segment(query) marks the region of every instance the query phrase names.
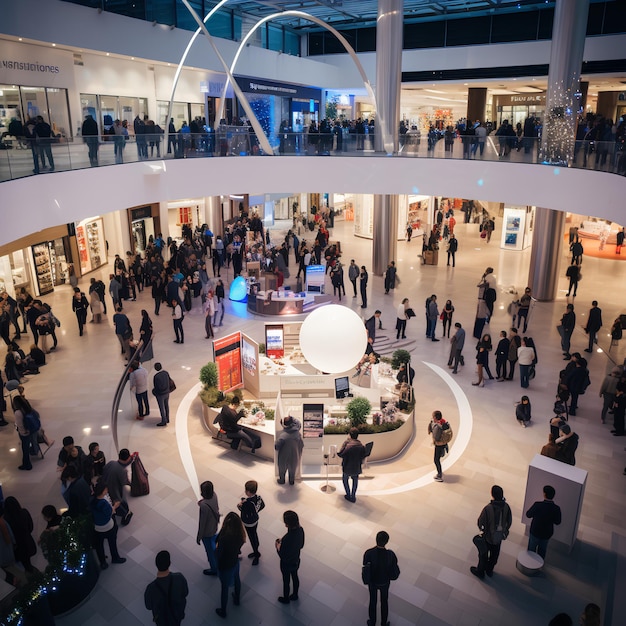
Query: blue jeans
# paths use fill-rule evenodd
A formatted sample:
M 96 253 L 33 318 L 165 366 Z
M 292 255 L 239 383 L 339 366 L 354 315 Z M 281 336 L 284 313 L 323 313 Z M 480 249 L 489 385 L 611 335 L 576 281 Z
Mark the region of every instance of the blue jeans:
M 528 547 L 528 551 L 535 552 L 544 559 L 545 559 L 549 539 L 541 539 L 537 537 L 530 533 L 529 538 Z
M 359 477 L 357 473 L 357 475 L 349 475 L 344 473 L 342 477 L 344 488 L 347 496 L 352 499 L 355 499 L 355 495 L 357 490 Z M 352 480 L 352 488 L 350 491 L 349 482 L 350 477 Z
M 434 339 L 435 337 L 435 331 L 436 327 L 437 319 L 430 319 L 429 317 L 428 321 L 427 330 L 427 335 L 430 339 Z
M 141 417 L 145 415 L 148 415 L 150 411 L 148 401 L 148 392 L 146 391 L 140 393 L 136 393 L 136 400 L 137 400 L 139 416 Z
M 521 388 L 529 388 L 529 379 L 530 365 L 525 365 L 519 364 Z
M 210 537 L 203 537 L 202 540 L 207 556 L 211 571 L 217 572 L 217 568 L 216 547 L 216 542 L 217 534 Z

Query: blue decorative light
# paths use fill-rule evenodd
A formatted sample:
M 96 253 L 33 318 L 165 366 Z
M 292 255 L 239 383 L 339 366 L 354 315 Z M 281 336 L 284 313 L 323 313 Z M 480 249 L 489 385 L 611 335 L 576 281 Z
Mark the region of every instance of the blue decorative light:
M 245 278 L 239 276 L 234 279 L 230 286 L 229 293 L 229 299 L 236 302 L 245 302 L 247 299 L 247 284 Z
M 484 183 L 483 179 L 478 179 L 477 184 L 479 186 L 483 186 L 484 184 Z

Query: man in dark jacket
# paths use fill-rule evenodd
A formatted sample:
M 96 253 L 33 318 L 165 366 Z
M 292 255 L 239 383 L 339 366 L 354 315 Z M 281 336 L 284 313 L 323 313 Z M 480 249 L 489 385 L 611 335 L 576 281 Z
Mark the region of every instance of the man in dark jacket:
M 44 154 L 48 158 L 49 171 L 53 172 L 55 168 L 52 150 L 53 133 L 49 124 L 45 122 L 42 116 L 37 116 L 34 130 L 36 135 L 39 146 L 40 154 L 43 166 L 45 166 Z
M 496 367 L 497 381 L 504 381 L 507 377 L 507 372 L 506 374 L 510 343 L 506 331 L 502 330 L 500 333 L 500 339 L 497 346 L 495 354 L 496 358 Z
M 597 333 L 603 325 L 602 320 L 602 310 L 598 307 L 598 303 L 595 299 L 592 303 L 592 307 L 589 312 L 587 323 L 585 327 L 585 331 L 589 337 L 589 345 L 585 352 L 591 353 L 593 350 L 594 343 L 597 343 Z
M 188 585 L 184 576 L 180 573 L 172 573 L 169 569 L 171 562 L 170 552 L 164 550 L 159 552 L 156 557 L 155 562 L 158 571 L 156 579 L 147 586 L 144 595 L 145 608 L 152 611 L 154 623 L 158 626 L 179 626 L 185 617 L 186 599 L 188 592 Z
M 582 358 L 576 360 L 574 368 L 567 372 L 564 378 L 564 381 L 571 396 L 569 415 L 574 416 L 576 415 L 578 396 L 584 392 L 586 388 L 585 383 L 589 373 L 587 369 L 587 361 Z
M 98 166 L 99 133 L 97 122 L 93 119 L 92 115 L 87 115 L 81 129 L 81 134 L 85 143 L 88 145 L 88 154 L 91 168 Z
M 349 430 L 349 438 L 343 444 L 337 455 L 342 458 L 342 475 L 343 483 L 346 494 L 345 499 L 351 502 L 356 502 L 355 496 L 358 485 L 358 477 L 362 470 L 362 463 L 366 454 L 365 446 L 358 440 L 359 430 L 354 427 Z M 349 483 L 349 479 L 352 479 L 352 489 L 350 489 Z
M 277 435 L 275 443 L 275 448 L 278 454 L 278 469 L 279 473 L 278 484 L 285 484 L 285 477 L 287 472 L 289 472 L 289 484 L 294 485 L 297 472 L 300 465 L 300 461 L 303 448 L 303 440 L 300 431 L 301 424 L 299 420 L 291 416 L 287 416 L 282 421 L 283 431 Z
M 484 507 L 478 519 L 477 525 L 485 540 L 486 550 L 479 552 L 479 562 L 477 567 L 470 567 L 471 573 L 482 580 L 486 574 L 491 577 L 500 553 L 501 542 L 507 538 L 512 521 L 511 509 L 504 499 L 502 486 L 494 485 L 491 490 L 492 499 L 490 503 Z
M 169 407 L 170 385 L 170 377 L 168 372 L 162 369 L 161 363 L 155 363 L 155 369 L 156 373 L 153 378 L 153 393 L 158 403 L 161 419 L 157 426 L 166 426 L 169 422 Z
M 566 276 L 569 280 L 569 287 L 566 296 L 570 296 L 572 289 L 572 287 L 574 291 L 573 296 L 575 297 L 577 293 L 577 289 L 578 283 L 581 277 L 580 270 L 578 265 L 572 263 L 566 271 Z
M 390 534 L 384 531 L 379 531 L 376 536 L 376 546 L 366 551 L 363 557 L 363 565 L 369 569 L 369 580 L 368 585 L 370 598 L 369 603 L 369 618 L 367 622 L 368 626 L 375 626 L 376 622 L 377 598 L 379 591 L 381 598 L 381 624 L 388 625 L 388 600 L 390 581 L 398 579 L 400 572 L 397 557 L 393 551 L 386 549 Z
M 561 337 L 561 345 L 563 352 L 564 360 L 568 360 L 572 357 L 569 352 L 571 336 L 575 327 L 576 320 L 576 316 L 574 312 L 574 304 L 568 304 L 565 313 L 562 317 L 561 322 L 557 329 Z
M 546 555 L 547 545 L 554 532 L 554 525 L 559 525 L 561 522 L 561 510 L 559 506 L 554 503 L 555 489 L 548 485 L 543 488 L 544 501 L 536 501 L 526 513 L 526 517 L 532 519 L 529 534 L 528 551 L 538 553 L 544 560 Z

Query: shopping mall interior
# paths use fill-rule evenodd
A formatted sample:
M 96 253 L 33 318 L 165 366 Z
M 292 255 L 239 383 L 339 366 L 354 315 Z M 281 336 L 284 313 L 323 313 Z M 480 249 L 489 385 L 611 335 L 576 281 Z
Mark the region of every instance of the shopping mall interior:
M 95 587 L 82 604 L 53 622 L 59 625 L 152 624 L 142 593 L 155 574 L 154 556 L 162 548 L 171 551 L 173 571 L 183 572 L 189 584 L 185 624 L 214 624 L 220 581 L 201 572 L 207 567 L 205 551 L 196 542 L 200 482 L 212 480 L 223 515 L 237 507 L 246 480 L 255 479 L 266 505 L 259 518 L 260 564 L 252 567 L 243 546 L 241 606 L 228 605 L 229 624 L 349 625 L 367 622 L 368 591 L 361 581 L 362 556 L 380 530 L 387 530 L 402 573 L 390 586 L 390 623 L 396 626 L 547 624 L 557 613 L 568 613 L 575 624 L 590 601 L 601 607 L 603 624 L 619 624 L 626 607 L 618 591 L 626 576 L 624 524 L 626 438 L 612 436 L 612 419 L 601 422 L 603 377 L 626 358 L 624 343 L 611 341 L 610 326 L 623 311 L 624 266 L 613 239 L 622 225 L 626 178 L 606 169 L 545 166 L 516 155 L 502 163 L 495 138 L 489 136 L 485 159 L 463 160 L 460 140 L 449 159 L 440 144 L 430 159 L 423 144 L 415 158 L 387 157 L 370 150 L 358 155 L 195 158 L 160 157 L 115 164 L 112 146 L 102 141 L 99 167 L 91 167 L 78 130 L 86 113 L 133 118 L 146 112 L 164 124 L 174 71 L 191 33 L 172 22 L 99 10 L 101 3 L 23 0 L 8 7 L 0 38 L 3 59 L 57 68 L 57 72 L 0 67 L 0 109 L 3 117 L 44 113 L 64 134 L 53 148 L 59 166 L 56 172 L 30 176 L 31 150 L 14 148 L 0 151 L 1 201 L 0 275 L 8 292 L 23 285 L 50 305 L 60 321 L 59 343 L 39 375 L 26 377 L 25 389 L 54 445 L 30 472 L 18 472 L 21 445 L 8 409 L 9 425 L 0 429 L 0 483 L 4 497 L 13 495 L 33 514 L 35 538 L 46 528 L 40 510 L 48 504 L 64 508 L 56 462 L 62 438 L 70 434 L 84 450 L 95 440 L 110 461 L 122 446 L 138 452 L 149 474 L 150 495 L 129 499 L 133 520 L 118 531 L 118 550 L 127 561 L 101 572 Z M 289 211 L 296 200 L 309 217 L 314 195 L 320 206 L 338 206 L 331 240 L 341 242 L 343 263 L 354 259 L 370 271 L 367 308 L 347 289 L 341 304 L 365 319 L 380 309 L 382 326 L 373 347 L 386 357 L 399 347 L 410 351 L 414 370 L 415 430 L 407 446 L 393 459 L 369 462 L 354 503 L 344 500 L 341 479 L 308 478 L 286 486 L 277 484 L 274 462 L 220 445 L 205 428 L 198 390 L 200 368 L 214 358 L 198 297 L 184 317 L 185 344 L 175 344 L 170 308 L 156 316 L 149 288 L 123 306 L 134 328 L 138 328 L 144 308 L 154 324 L 154 359 L 144 364 L 152 378 L 156 361 L 168 370 L 177 387 L 170 397 L 171 425 L 157 429 L 158 409 L 150 395 L 150 415 L 139 422 L 128 386 L 113 418 L 113 399 L 125 367 L 110 315 L 79 336 L 66 266 L 73 262 L 84 292 L 93 276 L 107 283 L 114 259 L 152 235 L 179 238 L 181 222 L 194 227 L 206 222 L 217 233 L 237 212 L 240 199 L 262 212 L 273 244 L 292 226 Z M 468 88 L 486 89 L 485 117 L 499 124 L 507 106 L 514 118 L 539 111 L 515 109 L 513 97 L 547 91 L 550 38 L 538 36 L 532 41 L 492 41 L 404 51 L 403 81 L 400 110 L 402 118 L 425 124 L 467 116 Z M 571 349 L 582 352 L 589 342 L 584 327 L 593 299 L 600 303 L 604 324 L 588 361 L 591 383 L 569 423 L 580 438 L 575 467 L 587 473 L 574 545 L 551 541 L 543 570 L 532 578 L 517 570 L 516 560 L 529 542 L 524 507 L 529 466 L 547 440 L 559 374 L 565 365 L 557 328 L 569 302 L 578 316 Z M 476 386 L 474 325 L 479 283 L 486 267 L 493 267 L 498 286 L 494 313 L 485 329 L 494 339 L 513 324 L 507 307 L 533 276 L 533 222 L 537 207 L 565 213 L 562 232 L 552 234 L 557 253 L 553 296 L 534 303 L 526 332 L 537 345 L 537 376 L 522 390 L 519 379 Z M 315 54 L 316 30 L 285 19 L 281 28 L 306 38 L 308 54 L 288 54 L 270 45 L 270 32 L 245 50 L 237 73 L 280 85 L 317 86 L 319 95 L 306 99 L 307 113 L 318 116 L 334 93 L 350 119 L 369 115 L 372 106 L 347 54 Z M 423 202 L 425 229 L 443 198 L 480 201 L 496 226 L 490 242 L 481 237 L 479 219 L 466 223 L 456 210 L 458 250 L 454 267 L 447 265 L 443 241 L 437 266 L 423 264 L 421 239 L 397 239 L 394 257 L 400 282 L 389 294 L 372 268 L 377 239 L 371 196 L 401 195 L 400 232 L 414 204 Z M 582 79 L 588 86 L 585 110 L 619 119 L 626 69 L 621 59 L 625 35 L 609 28 L 616 2 L 591 3 Z M 197 42 L 181 75 L 173 111 L 177 122 L 217 111 L 225 74 L 205 41 Z M 479 580 L 469 572 L 476 563 L 476 520 L 495 483 L 502 487 L 514 521 L 492 578 Z M 281 575 L 273 541 L 284 534 L 283 511 L 297 510 L 306 535 L 301 564 L 299 601 L 280 605 Z M 422 304 L 431 293 L 454 304 L 454 317 L 467 331 L 464 366 L 455 377 L 447 367 L 450 344 L 437 325 L 438 343 L 426 339 Z M 434 410 L 440 410 L 457 433 L 443 462 L 444 483 L 433 482 L 432 444 L 426 429 Z M 218 338 L 239 331 L 262 343 L 266 319 L 227 299 L 223 327 L 216 328 Z M 567 297 L 568 234 L 573 225 L 589 233 L 576 298 Z M 310 9 L 328 21 L 356 12 L 355 2 L 316 1 Z M 407 340 L 395 341 L 396 310 L 406 297 L 418 315 L 407 323 Z M 517 246 L 508 240 L 508 209 L 529 217 Z M 265 17 L 268 3 L 232 1 L 233 10 L 247 12 L 241 22 Z M 523 394 L 530 397 L 533 417 L 528 429 L 519 426 L 514 411 Z M 375 76 L 375 52 L 356 50 L 369 76 Z M 405 0 L 405 20 L 411 22 L 409 11 L 431 9 L 437 3 Z M 229 62 L 235 55 L 236 41 L 217 40 Z M 293 103 L 271 101 L 276 110 L 303 113 Z M 450 12 L 477 10 L 479 2 L 465 2 Z M 540 3 L 520 3 L 521 12 L 541 11 Z M 514 7 L 504 1 L 493 11 L 507 16 Z M 232 266 L 221 273 L 228 288 L 234 277 Z M 42 570 L 47 563 L 39 550 L 32 563 Z M 279 0 L 270 4 L 278 10 L 294 8 Z M 33 337 L 23 333 L 20 345 L 28 348 Z M 313 240 L 314 234 L 301 229 L 299 239 Z M 435 83 L 419 76 L 432 68 Z M 293 255 L 288 285 L 295 285 Z M 132 140 L 125 153 L 137 152 Z M 604 246 L 599 231 L 609 232 Z

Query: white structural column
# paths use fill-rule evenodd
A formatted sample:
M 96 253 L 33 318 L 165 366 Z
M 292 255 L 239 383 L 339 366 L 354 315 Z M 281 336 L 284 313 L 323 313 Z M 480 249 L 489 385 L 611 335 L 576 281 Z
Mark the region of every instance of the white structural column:
M 543 162 L 548 166 L 567 166 L 572 157 L 579 100 L 580 78 L 584 49 L 589 0 L 557 0 L 553 27 L 546 109 L 541 146 Z M 553 300 L 556 296 L 560 258 L 565 224 L 565 213 L 537 206 L 529 275 L 529 283 L 536 298 L 543 301 Z
M 378 9 L 376 53 L 376 122 L 375 149 L 390 154 L 397 152 L 400 109 L 401 70 L 403 39 L 403 0 L 379 0 Z M 376 195 L 374 199 L 373 218 L 373 273 L 380 276 L 385 270 L 389 261 L 395 260 L 397 243 L 398 197 L 389 195 Z

